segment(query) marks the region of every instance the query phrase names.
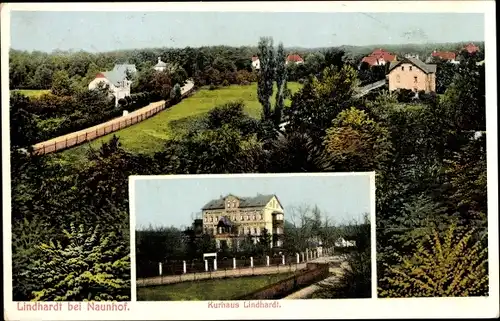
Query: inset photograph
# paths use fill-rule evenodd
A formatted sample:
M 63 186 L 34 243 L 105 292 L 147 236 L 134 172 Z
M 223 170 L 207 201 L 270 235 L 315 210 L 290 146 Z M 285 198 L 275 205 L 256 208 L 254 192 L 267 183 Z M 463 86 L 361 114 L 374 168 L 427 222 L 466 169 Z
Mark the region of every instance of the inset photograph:
M 277 174 L 146 176 L 131 176 L 131 215 L 135 225 L 135 254 L 132 261 L 135 266 L 137 301 L 184 301 L 298 299 L 370 298 L 372 292 L 371 223 L 373 219 L 374 175 L 370 173 L 309 173 L 305 174 Z

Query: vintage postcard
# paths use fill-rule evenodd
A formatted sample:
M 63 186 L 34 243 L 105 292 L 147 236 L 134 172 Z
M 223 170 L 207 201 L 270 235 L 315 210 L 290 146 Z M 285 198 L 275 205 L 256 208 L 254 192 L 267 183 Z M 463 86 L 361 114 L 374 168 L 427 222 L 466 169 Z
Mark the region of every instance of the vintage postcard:
M 4 261 L 4 314 L 6 319 L 94 320 L 163 319 L 290 319 L 472 317 L 494 317 L 499 315 L 497 99 L 495 1 L 317 1 L 268 2 L 86 3 L 10 3 L 1 5 L 2 160 Z
M 179 301 L 190 300 L 207 301 L 210 308 L 266 307 L 279 309 L 280 301 L 266 302 L 261 300 L 280 299 L 287 300 L 317 298 L 329 299 L 342 298 L 370 298 L 372 294 L 372 278 L 371 223 L 374 219 L 375 173 L 334 173 L 312 174 L 185 175 L 143 176 L 131 176 L 130 187 L 131 214 L 135 236 L 135 267 L 136 295 L 138 301 Z

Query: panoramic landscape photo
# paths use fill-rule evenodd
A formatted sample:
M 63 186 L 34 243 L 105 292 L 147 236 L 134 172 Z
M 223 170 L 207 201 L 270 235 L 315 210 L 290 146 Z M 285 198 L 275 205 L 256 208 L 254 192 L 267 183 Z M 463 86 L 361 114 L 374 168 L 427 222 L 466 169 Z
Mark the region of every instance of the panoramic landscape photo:
M 135 220 L 135 256 L 137 301 L 170 301 L 201 300 L 205 301 L 330 298 L 371 298 L 371 242 L 370 213 L 374 190 L 374 176 L 367 173 L 340 175 L 242 175 L 178 176 L 139 176 L 131 178 L 133 205 L 131 212 Z
M 378 297 L 484 296 L 489 294 L 487 217 L 485 59 L 484 15 L 479 13 L 253 12 L 89 12 L 12 11 L 10 16 L 11 32 L 9 52 L 9 104 L 2 104 L 2 112 L 10 121 L 10 166 L 12 241 L 12 296 L 14 301 L 131 300 L 130 223 L 128 181 L 130 175 L 333 172 L 376 172 L 376 223 Z M 213 257 L 207 257 L 208 271 L 202 256 L 191 259 L 178 259 L 175 272 L 196 266 L 196 274 L 213 271 Z M 156 256 L 142 278 L 166 278 L 172 267 Z M 258 262 L 278 266 L 279 253 L 255 257 L 255 270 Z M 300 247 L 285 256 L 286 267 L 298 252 L 300 264 L 307 248 Z M 258 190 L 243 195 L 228 189 L 220 194 L 248 198 L 256 197 Z M 248 254 L 235 257 L 238 269 L 251 263 Z M 216 263 L 231 266 L 233 257 L 225 255 Z M 210 199 L 198 201 L 198 212 Z M 277 190 L 266 193 L 282 199 Z M 362 264 L 359 275 L 366 273 Z

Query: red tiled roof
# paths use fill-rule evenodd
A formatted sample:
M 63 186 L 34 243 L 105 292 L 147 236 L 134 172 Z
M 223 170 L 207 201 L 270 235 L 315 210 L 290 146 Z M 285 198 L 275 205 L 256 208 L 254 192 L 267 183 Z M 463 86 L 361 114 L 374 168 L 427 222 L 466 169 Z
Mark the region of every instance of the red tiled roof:
M 375 49 L 371 54 L 363 58 L 362 62 L 366 62 L 372 66 L 376 64 L 377 64 L 378 61 L 383 60 L 386 62 L 390 62 L 395 60 L 396 56 L 391 54 L 388 52 L 382 49 Z
M 374 56 L 367 56 L 362 59 L 362 62 L 366 62 L 367 63 L 371 66 L 376 65 L 378 61 L 378 58 Z
M 106 78 L 104 74 L 102 73 L 98 73 L 96 76 L 96 78 Z
M 259 59 L 258 56 L 252 56 L 252 61 L 255 61 Z
M 293 55 L 288 55 L 287 60 L 287 61 L 292 62 L 303 62 L 302 56 L 301 58 L 299 55 L 295 54 Z
M 479 51 L 479 47 L 478 47 L 472 43 L 467 45 L 463 48 L 466 50 L 470 53 L 473 53 Z
M 441 59 L 448 60 L 455 60 L 456 56 L 457 55 L 453 52 L 439 51 L 434 51 L 432 54 L 433 57 L 437 57 Z

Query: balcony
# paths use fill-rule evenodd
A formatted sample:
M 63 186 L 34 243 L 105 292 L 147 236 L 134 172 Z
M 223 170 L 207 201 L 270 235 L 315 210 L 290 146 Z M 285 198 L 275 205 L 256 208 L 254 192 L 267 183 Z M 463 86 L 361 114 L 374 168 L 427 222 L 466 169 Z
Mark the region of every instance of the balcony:
M 283 213 L 273 213 L 273 222 L 283 222 L 284 218 L 284 217 Z

